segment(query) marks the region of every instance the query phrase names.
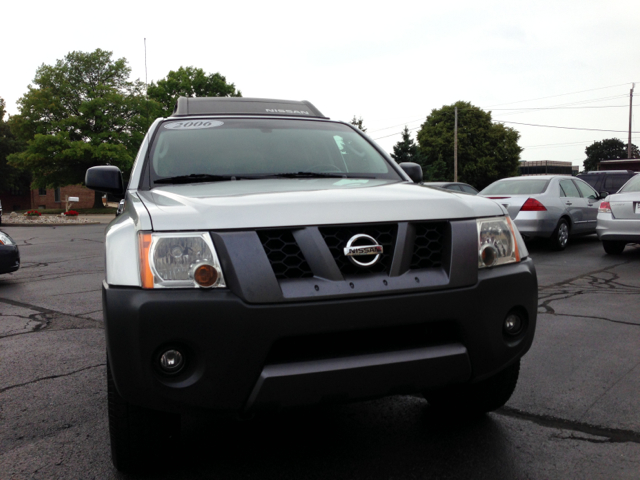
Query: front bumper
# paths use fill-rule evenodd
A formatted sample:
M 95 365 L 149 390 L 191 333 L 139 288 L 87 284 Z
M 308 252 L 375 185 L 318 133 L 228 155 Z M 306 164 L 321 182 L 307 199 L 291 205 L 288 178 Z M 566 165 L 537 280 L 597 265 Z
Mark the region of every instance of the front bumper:
M 0 245 L 0 274 L 9 273 L 13 272 L 18 270 L 20 266 L 20 257 L 18 247 L 15 245 Z
M 103 304 L 109 361 L 118 391 L 128 402 L 161 410 L 176 411 L 212 409 L 222 413 L 241 413 L 255 409 L 352 400 L 423 391 L 453 383 L 474 382 L 493 375 L 525 354 L 531 346 L 536 326 L 537 282 L 533 261 L 526 259 L 520 263 L 480 271 L 478 281 L 474 286 L 447 290 L 280 304 L 248 304 L 227 290 L 144 290 L 136 288 L 115 288 L 103 283 Z M 182 348 L 189 360 L 184 371 L 175 377 L 164 376 L 157 368 L 157 357 L 165 348 Z M 508 339 L 503 334 L 503 320 L 514 310 L 525 318 L 526 328 L 519 337 Z

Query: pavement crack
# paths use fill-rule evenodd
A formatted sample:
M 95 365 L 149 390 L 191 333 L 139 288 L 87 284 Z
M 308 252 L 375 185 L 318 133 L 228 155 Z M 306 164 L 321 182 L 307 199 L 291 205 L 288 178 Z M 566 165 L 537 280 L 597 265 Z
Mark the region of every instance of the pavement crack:
M 98 364 L 86 367 L 70 372 L 63 374 L 56 375 L 52 375 L 35 379 L 31 381 L 6 387 L 0 389 L 0 393 L 3 393 L 9 390 L 26 386 L 46 380 L 61 378 L 73 375 L 87 370 L 105 366 L 107 364 L 105 363 Z
M 574 421 L 552 416 L 535 414 L 511 407 L 506 406 L 494 412 L 495 414 L 532 422 L 538 425 L 545 427 L 571 431 L 585 434 L 603 439 L 598 443 L 635 443 L 640 444 L 640 432 L 629 430 L 600 427 L 578 421 Z M 579 440 L 585 440 L 584 437 Z

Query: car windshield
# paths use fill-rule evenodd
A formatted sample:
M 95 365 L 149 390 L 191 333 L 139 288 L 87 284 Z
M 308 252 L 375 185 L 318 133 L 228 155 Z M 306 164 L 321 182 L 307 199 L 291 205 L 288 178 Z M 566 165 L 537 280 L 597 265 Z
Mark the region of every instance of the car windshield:
M 493 183 L 480 192 L 481 195 L 522 195 L 541 194 L 546 190 L 549 180 L 537 179 L 528 179 L 524 180 L 500 180 Z
M 640 192 L 640 174 L 633 176 L 618 192 L 618 193 L 627 192 Z
M 184 183 L 190 181 L 213 181 L 280 176 L 310 178 L 323 176 L 345 178 L 378 178 L 402 180 L 380 153 L 360 135 L 348 126 L 336 123 L 302 120 L 266 119 L 223 119 L 171 120 L 163 123 L 155 137 L 150 154 L 151 180 L 156 183 Z

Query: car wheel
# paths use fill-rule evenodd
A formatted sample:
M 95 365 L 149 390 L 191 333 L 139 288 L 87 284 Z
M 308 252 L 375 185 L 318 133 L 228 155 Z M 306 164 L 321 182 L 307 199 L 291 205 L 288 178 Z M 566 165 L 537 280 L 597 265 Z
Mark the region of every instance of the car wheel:
M 626 246 L 626 242 L 622 241 L 611 241 L 603 240 L 602 244 L 604 249 L 607 254 L 618 255 L 622 253 Z
M 568 243 L 570 231 L 569 225 L 566 219 L 562 218 L 559 221 L 557 226 L 550 239 L 552 248 L 557 251 L 561 251 L 565 249 Z
M 433 408 L 444 412 L 465 415 L 480 415 L 500 408 L 511 398 L 516 386 L 520 368 L 520 359 L 516 362 L 492 377 L 475 384 L 450 387 L 448 388 L 424 393 L 424 397 Z
M 179 438 L 180 426 L 180 415 L 161 412 L 130 404 L 120 396 L 115 386 L 108 361 L 107 362 L 108 403 L 109 423 L 112 461 L 115 467 L 122 472 L 134 472 L 139 471 L 149 466 L 152 455 L 157 458 L 163 458 L 162 454 L 171 446 L 176 447 Z

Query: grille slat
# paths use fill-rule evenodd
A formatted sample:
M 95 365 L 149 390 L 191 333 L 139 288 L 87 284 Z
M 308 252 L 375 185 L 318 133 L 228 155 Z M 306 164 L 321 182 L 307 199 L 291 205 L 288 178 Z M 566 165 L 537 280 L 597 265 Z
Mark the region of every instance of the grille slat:
M 295 239 L 291 230 L 265 230 L 257 232 L 277 279 L 289 279 L 308 278 L 314 275 Z

